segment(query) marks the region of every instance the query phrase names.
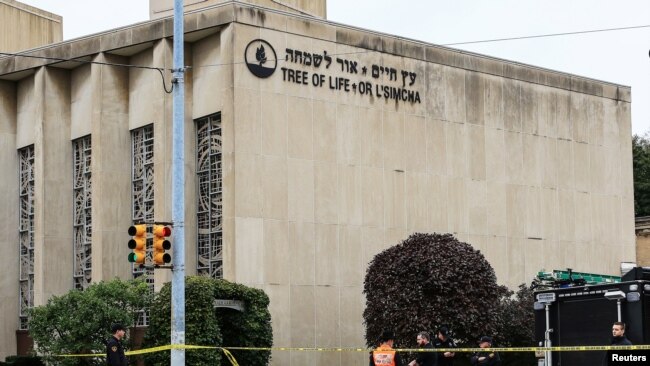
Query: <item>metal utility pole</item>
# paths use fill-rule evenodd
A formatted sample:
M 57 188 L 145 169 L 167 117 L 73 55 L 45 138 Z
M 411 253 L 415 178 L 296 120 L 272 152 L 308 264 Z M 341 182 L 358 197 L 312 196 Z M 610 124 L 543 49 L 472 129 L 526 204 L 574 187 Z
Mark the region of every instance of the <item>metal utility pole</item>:
M 174 226 L 174 241 L 172 279 L 172 310 L 171 341 L 172 345 L 185 345 L 185 339 L 185 232 L 184 175 L 184 64 L 184 35 L 183 12 L 183 0 L 174 0 L 173 68 L 173 115 L 172 136 L 173 140 L 172 149 L 172 219 Z M 185 366 L 185 348 L 173 348 L 171 352 L 171 366 Z
M 550 307 L 551 303 L 547 302 L 545 305 L 546 321 L 545 342 L 544 347 L 552 347 L 552 342 L 550 337 L 550 333 L 554 331 L 550 327 Z M 553 366 L 552 359 L 552 351 L 545 351 L 545 365 L 549 366 Z

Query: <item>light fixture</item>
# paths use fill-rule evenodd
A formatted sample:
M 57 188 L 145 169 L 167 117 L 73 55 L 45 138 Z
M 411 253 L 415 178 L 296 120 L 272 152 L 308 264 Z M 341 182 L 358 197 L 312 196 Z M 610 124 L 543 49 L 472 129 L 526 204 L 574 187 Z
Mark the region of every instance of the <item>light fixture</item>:
M 640 293 L 638 292 L 628 292 L 627 295 L 626 300 L 629 302 L 633 302 L 640 301 Z
M 624 292 L 619 290 L 608 290 L 604 295 L 605 298 L 612 301 L 616 300 L 617 304 L 617 310 L 618 320 L 620 323 L 621 319 L 621 300 L 626 298 L 626 296 Z
M 609 300 L 618 300 L 625 299 L 626 297 L 625 293 L 623 291 L 617 290 L 615 291 L 608 291 L 603 295 Z

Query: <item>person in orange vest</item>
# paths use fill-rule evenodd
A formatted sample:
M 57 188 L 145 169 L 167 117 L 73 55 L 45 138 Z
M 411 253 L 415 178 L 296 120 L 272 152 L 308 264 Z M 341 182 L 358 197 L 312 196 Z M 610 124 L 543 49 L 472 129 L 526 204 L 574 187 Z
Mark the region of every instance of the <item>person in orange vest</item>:
M 380 346 L 371 353 L 369 362 L 369 366 L 403 366 L 402 361 L 399 354 L 393 348 L 394 338 L 394 333 L 390 331 L 384 331 L 381 336 L 380 341 Z

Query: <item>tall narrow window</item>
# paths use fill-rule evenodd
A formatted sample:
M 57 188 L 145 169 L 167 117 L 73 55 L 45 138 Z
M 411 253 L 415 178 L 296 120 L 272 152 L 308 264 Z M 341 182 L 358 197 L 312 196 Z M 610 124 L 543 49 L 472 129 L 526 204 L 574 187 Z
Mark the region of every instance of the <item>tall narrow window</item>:
M 153 125 L 149 125 L 132 131 L 132 214 L 133 223 L 153 222 L 154 218 L 154 164 L 153 156 L 154 140 Z M 133 277 L 136 278 L 146 274 L 146 281 L 150 288 L 153 292 L 154 278 L 153 269 L 146 269 L 134 264 L 132 268 Z M 146 311 L 142 311 L 136 324 L 144 326 L 148 325 L 148 319 Z M 147 238 L 147 262 L 151 262 L 152 250 L 152 238 Z
M 91 261 L 91 242 L 92 222 L 91 209 L 92 205 L 91 196 L 91 137 L 87 136 L 73 141 L 73 167 L 74 171 L 73 182 L 73 238 L 74 272 L 73 274 L 74 288 L 81 290 L 85 289 L 90 285 L 92 268 Z
M 196 120 L 197 130 L 197 180 L 198 184 L 197 191 L 197 274 L 216 278 L 223 278 L 223 270 L 222 247 L 223 233 L 222 224 L 223 220 L 222 203 L 222 152 L 221 115 L 218 113 L 213 115 Z
M 32 145 L 18 150 L 19 160 L 19 191 L 20 211 L 19 216 L 19 253 L 20 257 L 19 284 L 19 296 L 20 300 L 19 311 L 19 317 L 20 329 L 28 329 L 28 315 L 29 309 L 33 307 L 34 303 L 34 191 L 34 146 Z

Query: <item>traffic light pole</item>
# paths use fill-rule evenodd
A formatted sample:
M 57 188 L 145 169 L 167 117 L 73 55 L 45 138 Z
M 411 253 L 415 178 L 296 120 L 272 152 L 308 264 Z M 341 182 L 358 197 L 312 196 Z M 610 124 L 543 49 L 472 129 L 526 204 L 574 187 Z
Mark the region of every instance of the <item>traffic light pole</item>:
M 185 246 L 184 235 L 185 223 L 184 216 L 185 212 L 184 195 L 184 51 L 183 0 L 174 0 L 173 68 L 173 99 L 172 152 L 173 156 L 172 165 L 172 219 L 174 226 L 173 237 L 174 247 L 173 251 L 172 288 L 172 310 L 171 341 L 172 345 L 185 345 Z M 171 366 L 185 366 L 185 348 L 173 348 L 171 352 Z

